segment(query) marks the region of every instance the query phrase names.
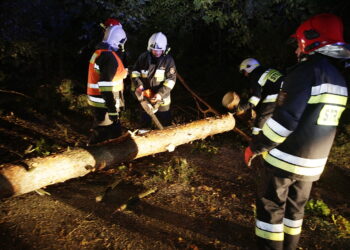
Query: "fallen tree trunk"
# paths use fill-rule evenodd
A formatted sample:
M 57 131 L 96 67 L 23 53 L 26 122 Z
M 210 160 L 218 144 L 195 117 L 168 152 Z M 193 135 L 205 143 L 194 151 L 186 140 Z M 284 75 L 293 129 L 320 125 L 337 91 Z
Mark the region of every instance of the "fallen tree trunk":
M 141 136 L 137 136 L 130 134 L 100 145 L 84 148 L 77 148 L 61 153 L 41 158 L 34 158 L 21 161 L 23 162 L 9 163 L 0 165 L 0 198 L 15 196 L 30 192 L 53 184 L 63 182 L 69 179 L 83 176 L 91 172 L 102 169 L 107 166 L 128 161 L 157 153 L 174 150 L 176 146 L 217 134 L 232 130 L 235 126 L 235 120 L 232 115 L 228 114 L 220 116 L 208 118 L 177 126 L 166 128 L 163 130 L 155 130 Z

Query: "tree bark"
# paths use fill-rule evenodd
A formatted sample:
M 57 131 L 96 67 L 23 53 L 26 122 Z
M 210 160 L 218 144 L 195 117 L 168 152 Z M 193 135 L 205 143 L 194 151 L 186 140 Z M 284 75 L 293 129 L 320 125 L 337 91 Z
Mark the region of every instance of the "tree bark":
M 177 126 L 165 128 L 164 130 L 155 130 L 140 136 L 129 134 L 102 144 L 85 148 L 75 148 L 71 150 L 42 158 L 35 158 L 24 160 L 20 162 L 10 163 L 0 165 L 0 198 L 15 196 L 30 192 L 49 185 L 66 181 L 66 180 L 83 176 L 91 172 L 99 170 L 110 165 L 129 161 L 146 156 L 162 152 L 174 150 L 179 145 L 188 143 L 195 140 L 203 139 L 209 136 L 229 131 L 235 127 L 235 120 L 232 115 L 227 114 L 221 116 L 208 118 Z

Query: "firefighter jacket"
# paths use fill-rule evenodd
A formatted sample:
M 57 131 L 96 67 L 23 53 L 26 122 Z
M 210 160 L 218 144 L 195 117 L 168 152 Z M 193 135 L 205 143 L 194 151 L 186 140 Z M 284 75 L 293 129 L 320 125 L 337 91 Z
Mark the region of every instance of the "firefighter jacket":
M 131 77 L 132 83 L 136 88 L 143 85 L 144 90 L 150 89 L 154 94 L 158 93 L 161 97 L 163 102 L 160 106 L 169 106 L 171 102 L 170 92 L 174 87 L 176 80 L 176 68 L 174 60 L 171 55 L 167 54 L 160 56 L 162 57 L 156 58 L 148 51 L 141 54 L 137 60 L 135 64 L 131 73 Z
M 347 100 L 348 92 L 346 83 L 343 77 L 333 63 L 334 59 L 317 53 L 310 56 L 308 60 L 298 64 L 288 73 L 277 101 L 277 106 L 272 117 L 267 120 L 263 127 L 262 132 L 254 138 L 250 146 L 254 153 L 262 153 L 267 166 L 271 168 L 277 176 L 305 181 L 317 181 L 324 169 L 335 135 L 337 126 L 342 113 L 345 108 Z
M 89 63 L 88 82 L 87 86 L 88 104 L 96 108 L 106 108 L 110 116 L 117 115 L 120 109 L 120 108 L 124 106 L 123 102 L 122 93 L 124 87 L 123 84 L 123 80 L 126 76 L 127 73 L 121 60 L 114 51 L 108 49 L 108 44 L 102 43 L 93 54 Z
M 238 107 L 238 111 L 246 111 L 255 108 L 257 115 L 253 129 L 253 134 L 258 134 L 266 120 L 271 116 L 275 107 L 275 103 L 282 84 L 283 78 L 282 74 L 278 71 L 274 69 L 269 69 L 259 66 L 251 72 L 248 77 L 250 81 L 250 97 L 247 103 L 240 104 Z

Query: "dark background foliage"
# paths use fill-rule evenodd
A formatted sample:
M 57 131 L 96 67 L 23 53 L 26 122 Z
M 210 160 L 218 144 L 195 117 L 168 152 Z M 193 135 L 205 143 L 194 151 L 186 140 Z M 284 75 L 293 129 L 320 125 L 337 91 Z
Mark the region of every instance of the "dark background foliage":
M 161 31 L 167 35 L 172 54 L 176 61 L 178 71 L 195 90 L 217 103 L 225 91 L 232 89 L 240 91 L 245 81 L 238 71 L 238 65 L 245 57 L 256 57 L 263 65 L 275 67 L 283 72 L 296 61 L 294 53 L 295 45 L 289 38 L 300 22 L 314 14 L 324 12 L 335 13 L 343 18 L 345 25 L 345 38 L 350 41 L 349 32 L 350 22 L 347 16 L 350 9 L 350 1 L 320 0 L 196 0 L 187 1 L 179 0 L 84 0 L 80 1 L 66 0 L 34 0 L 30 1 L 18 0 L 2 1 L 0 19 L 2 26 L 0 30 L 0 89 L 16 91 L 39 100 L 54 101 L 56 89 L 64 79 L 70 79 L 73 83 L 74 91 L 81 94 L 85 93 L 85 88 L 88 62 L 95 45 L 102 39 L 102 29 L 99 24 L 109 17 L 119 18 L 128 36 L 126 47 L 129 57 L 130 67 L 140 53 L 146 49 L 148 39 L 152 33 Z

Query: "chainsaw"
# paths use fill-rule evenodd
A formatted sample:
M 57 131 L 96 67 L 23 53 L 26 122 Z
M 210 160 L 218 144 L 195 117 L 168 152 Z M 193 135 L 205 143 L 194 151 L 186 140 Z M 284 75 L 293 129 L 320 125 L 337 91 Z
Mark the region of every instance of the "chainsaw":
M 158 110 L 158 108 L 160 104 L 160 102 L 157 102 L 157 103 L 153 105 L 150 100 L 155 95 L 150 91 L 152 90 L 148 89 L 142 92 L 135 91 L 135 94 L 141 106 L 144 110 L 151 118 L 152 120 L 155 124 L 157 128 L 161 130 L 164 129 L 164 128 L 160 122 L 155 114 Z

